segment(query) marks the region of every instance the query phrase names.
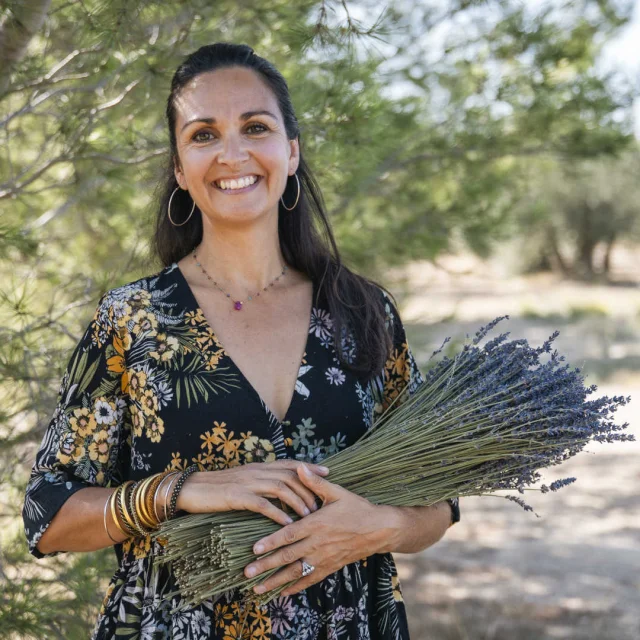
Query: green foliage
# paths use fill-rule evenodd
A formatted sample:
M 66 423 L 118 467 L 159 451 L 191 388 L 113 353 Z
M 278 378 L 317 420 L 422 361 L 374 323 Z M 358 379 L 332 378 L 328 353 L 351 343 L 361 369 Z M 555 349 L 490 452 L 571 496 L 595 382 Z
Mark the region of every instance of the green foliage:
M 640 187 L 637 179 L 640 169 L 640 146 L 637 145 L 616 157 L 585 160 L 569 165 L 550 160 L 538 164 L 536 174 L 530 177 L 528 193 L 519 205 L 517 215 L 523 231 L 523 268 L 550 267 L 565 275 L 590 280 L 609 278 L 611 256 L 614 246 L 621 241 L 637 241 L 640 237 Z
M 287 78 L 301 125 L 303 153 L 317 173 L 345 261 L 370 276 L 382 277 L 386 268 L 414 258 L 432 258 L 460 241 L 483 256 L 522 228 L 535 241 L 537 229 L 556 228 L 559 216 L 544 195 L 544 183 L 525 216 L 517 205 L 531 192 L 534 175 L 619 152 L 632 141 L 630 106 L 638 90 L 619 78 L 598 75 L 593 68 L 601 46 L 629 20 L 632 4 L 599 0 L 555 2 L 531 7 L 515 0 L 430 2 L 391 5 L 381 12 L 371 0 L 316 2 L 189 0 L 179 3 L 91 0 L 80 2 L 33 0 L 5 3 L 0 22 L 0 438 L 0 475 L 18 499 L 53 407 L 62 370 L 102 291 L 155 269 L 149 254 L 154 189 L 168 157 L 163 112 L 171 75 L 185 55 L 204 44 L 222 40 L 247 43 L 275 64 Z M 15 541 L 0 555 L 0 636 L 36 634 L 46 628 L 47 637 L 86 637 L 99 597 L 97 567 L 105 566 L 107 554 L 68 554 L 44 563 L 33 563 Z M 626 234 L 628 221 L 616 198 L 614 226 Z M 73 611 L 75 619 L 49 625 L 61 611 Z M 561 229 L 575 228 L 566 206 Z

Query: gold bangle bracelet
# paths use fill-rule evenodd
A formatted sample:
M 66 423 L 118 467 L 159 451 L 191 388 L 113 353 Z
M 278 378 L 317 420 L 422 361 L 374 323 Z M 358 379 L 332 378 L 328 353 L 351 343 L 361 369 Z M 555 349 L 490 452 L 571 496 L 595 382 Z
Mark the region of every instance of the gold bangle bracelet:
M 139 537 L 145 537 L 151 532 L 143 524 L 140 519 L 136 504 L 137 498 L 137 493 L 136 493 L 139 483 L 135 483 L 129 494 L 128 500 L 127 500 L 130 511 L 130 515 L 135 523 L 135 527 Z
M 135 525 L 128 511 L 128 505 L 127 496 L 130 489 L 134 483 L 133 481 L 127 481 L 123 486 L 118 496 L 118 510 L 121 516 L 123 525 L 130 537 L 137 537 L 137 530 L 134 525 Z
M 121 490 L 120 486 L 115 489 L 115 491 L 110 495 L 109 500 L 110 510 L 112 518 L 116 526 L 121 533 L 129 538 L 129 535 L 121 526 L 117 516 L 117 495 Z
M 165 497 L 163 514 L 162 518 L 158 513 L 159 497 L 161 494 L 162 485 L 169 479 L 169 487 L 172 482 L 173 478 L 178 474 L 174 471 L 168 471 L 160 483 L 157 487 L 154 496 L 154 513 L 159 522 L 166 521 L 166 491 L 165 493 Z
M 143 497 L 143 501 L 146 514 L 148 514 L 153 523 L 154 529 L 158 527 L 161 521 L 156 516 L 154 509 L 154 498 L 156 490 L 166 475 L 166 472 L 156 474 L 156 475 L 151 482 L 147 485 L 145 493 Z
M 136 514 L 143 525 L 146 529 L 153 529 L 155 526 L 154 520 L 146 510 L 145 498 L 147 489 L 153 481 L 154 477 L 152 475 L 151 477 L 144 479 L 136 488 L 135 502 Z
M 133 537 L 137 537 L 140 533 L 137 525 L 130 510 L 129 500 L 133 485 L 136 484 L 132 481 L 128 481 L 124 486 L 122 492 L 119 497 L 121 511 L 124 517 L 125 522 L 127 526 L 132 532 Z

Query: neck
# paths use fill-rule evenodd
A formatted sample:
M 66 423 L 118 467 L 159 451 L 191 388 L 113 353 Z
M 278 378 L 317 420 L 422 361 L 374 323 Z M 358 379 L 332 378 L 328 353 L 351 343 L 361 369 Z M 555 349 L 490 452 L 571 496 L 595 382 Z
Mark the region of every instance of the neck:
M 203 221 L 203 235 L 201 243 L 196 249 L 198 260 L 213 280 L 233 295 L 241 296 L 245 292 L 257 292 L 268 286 L 282 271 L 285 264 L 279 244 L 277 225 L 273 230 L 273 224 L 253 224 L 241 227 L 217 227 L 213 230 L 205 217 Z

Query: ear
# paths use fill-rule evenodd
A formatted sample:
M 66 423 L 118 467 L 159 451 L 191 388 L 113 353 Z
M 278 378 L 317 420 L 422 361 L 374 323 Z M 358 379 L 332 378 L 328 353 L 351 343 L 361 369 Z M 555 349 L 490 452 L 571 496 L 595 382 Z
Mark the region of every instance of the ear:
M 182 189 L 187 190 L 187 186 L 185 178 L 181 168 L 179 165 L 179 161 L 174 156 L 174 175 L 179 185 Z
M 293 175 L 297 171 L 299 164 L 300 155 L 299 154 L 299 138 L 294 138 L 293 140 L 289 140 L 290 148 L 289 166 L 288 167 L 289 171 L 289 175 Z

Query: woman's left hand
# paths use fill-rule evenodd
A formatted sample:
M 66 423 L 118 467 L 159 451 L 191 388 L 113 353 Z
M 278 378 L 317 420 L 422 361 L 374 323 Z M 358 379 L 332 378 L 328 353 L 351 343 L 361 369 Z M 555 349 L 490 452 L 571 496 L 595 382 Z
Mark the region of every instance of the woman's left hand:
M 392 507 L 378 506 L 310 471 L 306 465 L 299 465 L 298 472 L 301 481 L 323 500 L 323 507 L 307 516 L 258 541 L 254 546 L 254 552 L 258 555 L 279 550 L 253 562 L 245 568 L 245 575 L 251 578 L 271 569 L 284 567 L 253 588 L 256 593 L 263 593 L 293 581 L 298 580 L 281 594 L 290 595 L 309 587 L 348 564 L 375 554 L 392 550 L 394 539 L 398 533 Z M 302 577 L 302 560 L 315 567 L 314 571 L 306 577 Z

